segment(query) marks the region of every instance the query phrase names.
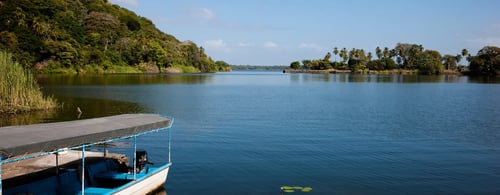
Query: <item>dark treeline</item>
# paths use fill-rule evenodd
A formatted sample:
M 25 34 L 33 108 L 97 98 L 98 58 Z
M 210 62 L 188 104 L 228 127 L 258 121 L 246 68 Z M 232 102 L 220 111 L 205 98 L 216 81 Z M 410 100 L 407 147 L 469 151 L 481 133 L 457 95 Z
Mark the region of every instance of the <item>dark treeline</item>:
M 375 48 L 374 53 L 360 49 L 352 48 L 350 51 L 345 48 L 340 49 L 335 47 L 332 52 L 328 52 L 322 59 L 309 60 L 305 58 L 302 62 L 297 61 L 291 62 L 290 68 L 294 69 L 317 70 L 326 70 L 330 69 L 347 70 L 354 72 L 381 71 L 388 71 L 398 69 L 411 70 L 423 74 L 434 74 L 467 72 L 471 74 L 476 74 L 495 75 L 500 74 L 500 48 L 493 46 L 487 46 L 478 51 L 477 55 L 471 55 L 467 49 L 463 49 L 460 53 L 452 55 L 450 54 L 442 55 L 437 51 L 424 49 L 423 45 L 403 43 L 398 43 L 392 50 L 387 47 L 381 48 L 379 47 Z M 468 66 L 458 65 L 465 59 L 469 64 Z
M 252 65 L 232 65 L 231 68 L 233 70 L 280 70 L 280 71 L 285 69 L 288 67 L 286 66 L 279 66 L 281 65 L 270 66 Z
M 227 70 L 229 66 L 224 63 L 216 63 L 210 57 L 206 55 L 204 49 L 189 41 L 181 42 L 171 35 L 162 32 L 148 19 L 137 15 L 133 12 L 107 2 L 107 0 L 0 0 L 0 49 L 12 53 L 15 60 L 27 68 L 34 68 L 43 72 L 106 72 L 138 70 L 143 72 L 164 70 L 170 68 L 193 71 L 210 72 Z

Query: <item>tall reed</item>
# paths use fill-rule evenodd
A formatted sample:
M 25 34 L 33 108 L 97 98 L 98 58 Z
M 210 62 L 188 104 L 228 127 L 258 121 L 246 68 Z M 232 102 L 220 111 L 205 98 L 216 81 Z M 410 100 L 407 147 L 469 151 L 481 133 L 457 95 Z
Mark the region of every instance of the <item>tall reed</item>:
M 0 113 L 13 113 L 45 109 L 54 108 L 56 105 L 56 101 L 50 97 L 44 97 L 34 76 L 29 72 L 24 70 L 18 63 L 13 61 L 11 54 L 0 50 Z

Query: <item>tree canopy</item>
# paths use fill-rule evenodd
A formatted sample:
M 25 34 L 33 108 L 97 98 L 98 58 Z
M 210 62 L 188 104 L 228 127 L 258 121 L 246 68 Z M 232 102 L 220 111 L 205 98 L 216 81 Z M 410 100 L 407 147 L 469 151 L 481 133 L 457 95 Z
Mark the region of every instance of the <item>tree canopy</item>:
M 440 74 L 444 72 L 457 72 L 466 70 L 465 66 L 458 64 L 465 58 L 470 64 L 469 69 L 471 74 L 500 74 L 500 48 L 493 46 L 487 46 L 480 50 L 476 56 L 471 56 L 467 49 L 463 49 L 458 53 L 454 55 L 450 54 L 443 55 L 439 52 L 435 50 L 427 50 L 421 44 L 399 43 L 393 49 L 377 47 L 374 50 L 376 60 L 371 52 L 367 52 L 362 49 L 353 48 L 349 50 L 345 48 L 334 47 L 332 52 L 328 52 L 324 58 L 310 60 L 306 59 L 302 60 L 302 67 L 296 64 L 300 61 L 292 62 L 294 70 L 298 68 L 316 70 L 334 69 L 343 70 L 349 70 L 352 72 L 361 72 L 371 70 L 379 71 L 399 69 L 410 70 L 416 70 L 421 74 Z M 335 61 L 330 61 L 333 52 Z M 337 54 L 340 58 L 340 61 L 337 61 Z
M 181 42 L 171 35 L 162 32 L 148 19 L 137 15 L 131 11 L 103 0 L 1 0 L 0 5 L 0 49 L 13 53 L 13 58 L 27 68 L 35 67 L 42 71 L 55 71 L 61 69 L 69 69 L 77 71 L 93 70 L 97 69 L 105 71 L 117 66 L 127 66 L 131 67 L 152 66 L 160 70 L 172 67 L 191 67 L 202 72 L 211 72 L 225 70 L 231 68 L 225 64 L 216 64 L 205 52 L 203 48 L 190 41 Z
M 500 74 L 500 49 L 499 47 L 491 46 L 487 46 L 479 50 L 476 56 L 469 56 L 468 60 L 470 61 L 470 68 L 471 72 L 478 74 L 485 74 L 489 75 Z

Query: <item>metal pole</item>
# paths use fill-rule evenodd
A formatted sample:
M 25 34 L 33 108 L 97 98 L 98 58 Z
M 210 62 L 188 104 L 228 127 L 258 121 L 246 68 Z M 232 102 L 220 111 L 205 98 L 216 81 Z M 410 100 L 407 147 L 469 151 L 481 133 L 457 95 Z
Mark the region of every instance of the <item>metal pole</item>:
M 135 134 L 133 138 L 134 146 L 134 161 L 133 159 L 134 163 L 134 170 L 133 175 L 134 173 L 133 178 L 135 182 L 136 180 L 136 170 L 137 169 L 136 165 L 137 167 L 136 163 L 137 159 L 136 159 L 137 157 L 136 152 L 137 148 L 136 143 L 136 136 Z
M 106 147 L 106 143 L 107 142 L 103 143 L 104 150 L 103 155 L 104 153 L 104 157 L 106 157 L 108 152 Z
M 86 194 L 85 193 L 85 146 L 83 143 L 82 148 L 82 165 L 81 174 L 81 178 L 82 182 L 81 180 L 82 195 Z
M 56 159 L 56 175 L 59 175 L 59 167 L 58 156 L 58 152 L 55 153 Z
M 171 163 L 171 131 L 169 127 L 168 130 L 168 162 Z

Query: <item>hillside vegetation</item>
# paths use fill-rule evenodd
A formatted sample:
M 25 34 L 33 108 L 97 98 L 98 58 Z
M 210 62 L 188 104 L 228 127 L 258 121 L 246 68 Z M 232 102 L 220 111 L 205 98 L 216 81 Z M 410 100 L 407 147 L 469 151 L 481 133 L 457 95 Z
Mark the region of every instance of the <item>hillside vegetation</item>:
M 137 15 L 133 12 L 110 3 L 105 0 L 0 0 L 0 49 L 12 53 L 15 60 L 27 68 L 32 68 L 41 72 L 80 72 L 110 73 L 117 72 L 155 72 L 169 70 L 197 72 L 212 72 L 229 70 L 230 66 L 222 66 L 227 63 L 216 63 L 210 57 L 206 55 L 204 49 L 189 41 L 181 42 L 171 35 L 164 33 L 157 29 L 151 20 Z

